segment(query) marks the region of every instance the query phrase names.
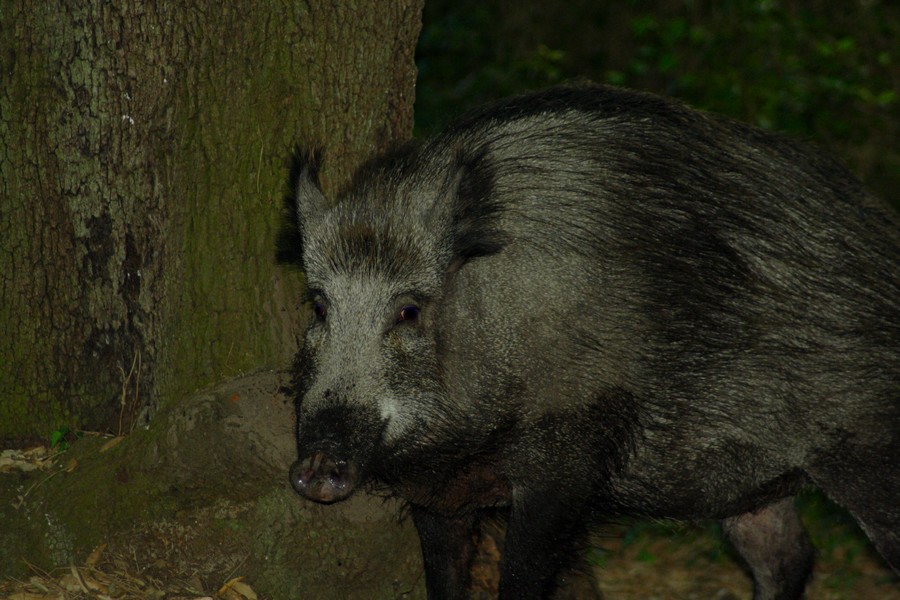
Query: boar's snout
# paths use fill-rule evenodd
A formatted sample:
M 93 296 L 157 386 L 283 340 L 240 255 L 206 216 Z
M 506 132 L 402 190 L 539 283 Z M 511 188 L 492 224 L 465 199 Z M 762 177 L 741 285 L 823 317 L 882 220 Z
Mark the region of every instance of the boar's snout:
M 319 451 L 297 461 L 290 468 L 290 482 L 298 493 L 309 500 L 328 504 L 346 499 L 354 490 L 358 476 L 358 469 L 354 462 L 336 457 L 329 453 Z

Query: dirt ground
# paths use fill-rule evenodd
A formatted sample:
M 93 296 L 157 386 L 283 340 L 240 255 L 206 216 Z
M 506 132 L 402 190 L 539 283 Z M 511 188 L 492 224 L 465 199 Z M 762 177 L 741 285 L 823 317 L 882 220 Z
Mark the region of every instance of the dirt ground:
M 651 524 L 610 527 L 603 529 L 589 560 L 596 566 L 605 600 L 748 600 L 752 597 L 751 582 L 712 527 L 705 530 L 680 526 Z M 128 544 L 118 543 L 116 552 L 100 546 L 82 565 L 50 573 L 35 569 L 28 580 L 0 580 L 0 597 L 12 600 L 152 599 L 195 600 L 219 598 L 225 600 L 252 600 L 259 598 L 249 581 L 242 579 L 238 548 L 216 547 L 215 539 L 210 539 L 210 557 L 181 557 L 181 564 L 172 564 L 162 559 L 149 563 L 137 563 L 127 551 Z M 811 600 L 900 600 L 900 582 L 862 539 L 844 535 L 841 542 L 820 547 L 816 571 L 805 597 Z M 161 543 L 178 544 L 185 532 L 174 528 L 160 533 L 155 539 L 134 539 L 133 544 Z M 216 556 L 220 561 L 211 576 L 209 569 Z M 411 596 L 398 592 L 398 599 Z
M 170 521 L 153 522 L 149 527 L 122 532 L 94 550 L 83 563 L 49 573 L 32 566 L 28 575 L 17 580 L 0 578 L 0 599 L 18 600 L 199 599 L 246 600 L 263 599 L 246 576 L 247 548 L 235 543 L 228 530 L 229 524 L 238 527 L 250 508 L 245 504 L 223 500 L 212 506 L 199 507 Z M 702 527 L 673 523 L 634 522 L 607 526 L 598 530 L 587 560 L 595 568 L 605 600 L 751 600 L 751 582 L 714 524 Z M 816 568 L 806 595 L 807 600 L 900 600 L 900 580 L 883 562 L 849 516 L 819 495 L 810 492 L 799 499 L 800 512 L 818 554 Z M 35 468 L 47 462 L 48 449 L 0 452 L 0 473 Z M 396 589 L 395 597 L 411 600 L 425 597 L 420 578 L 417 589 Z

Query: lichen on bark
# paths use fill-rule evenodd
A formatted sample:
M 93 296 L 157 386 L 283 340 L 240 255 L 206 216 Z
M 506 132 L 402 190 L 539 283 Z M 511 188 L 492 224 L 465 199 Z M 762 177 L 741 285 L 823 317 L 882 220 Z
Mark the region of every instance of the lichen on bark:
M 345 3 L 228 0 L 212 10 L 177 3 L 80 1 L 35 3 L 11 0 L 0 7 L 0 331 L 0 445 L 25 437 L 44 437 L 57 427 L 126 431 L 163 401 L 175 401 L 210 383 L 254 368 L 288 364 L 300 325 L 300 276 L 274 264 L 274 251 L 290 148 L 297 142 L 326 146 L 325 184 L 336 190 L 363 158 L 411 135 L 414 76 L 413 54 L 421 10 L 421 0 Z

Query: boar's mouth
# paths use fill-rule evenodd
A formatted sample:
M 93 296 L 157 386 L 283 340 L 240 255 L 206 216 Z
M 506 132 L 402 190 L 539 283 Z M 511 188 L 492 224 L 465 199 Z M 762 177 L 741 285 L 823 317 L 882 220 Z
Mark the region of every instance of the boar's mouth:
M 484 427 L 484 423 L 451 427 L 448 434 L 438 436 L 422 423 L 418 423 L 402 436 L 388 444 L 384 441 L 385 421 L 369 411 L 341 404 L 328 406 L 299 419 L 299 458 L 290 468 L 290 482 L 299 495 L 311 501 L 328 504 L 346 500 L 360 487 L 374 485 L 396 492 L 401 490 L 411 495 L 425 497 L 440 490 L 448 491 L 462 487 L 478 496 L 489 497 L 489 503 L 494 504 L 509 495 L 502 478 L 495 471 L 501 459 L 502 450 L 514 440 L 518 416 L 507 417 Z
M 355 462 L 337 457 L 329 453 L 320 451 L 311 454 L 295 462 L 290 468 L 290 481 L 295 490 L 304 497 L 313 501 L 328 504 L 340 501 L 349 497 L 357 486 L 359 470 Z

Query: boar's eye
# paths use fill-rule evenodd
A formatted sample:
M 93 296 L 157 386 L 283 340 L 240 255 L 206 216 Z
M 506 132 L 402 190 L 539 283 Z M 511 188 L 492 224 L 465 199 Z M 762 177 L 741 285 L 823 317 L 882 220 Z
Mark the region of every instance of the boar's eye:
M 327 314 L 327 310 L 324 304 L 320 302 L 313 302 L 312 306 L 315 317 L 320 320 L 324 320 Z
M 416 321 L 419 315 L 420 310 L 418 306 L 412 305 L 406 305 L 400 310 L 399 315 L 398 322 L 402 321 L 406 321 L 411 322 Z

